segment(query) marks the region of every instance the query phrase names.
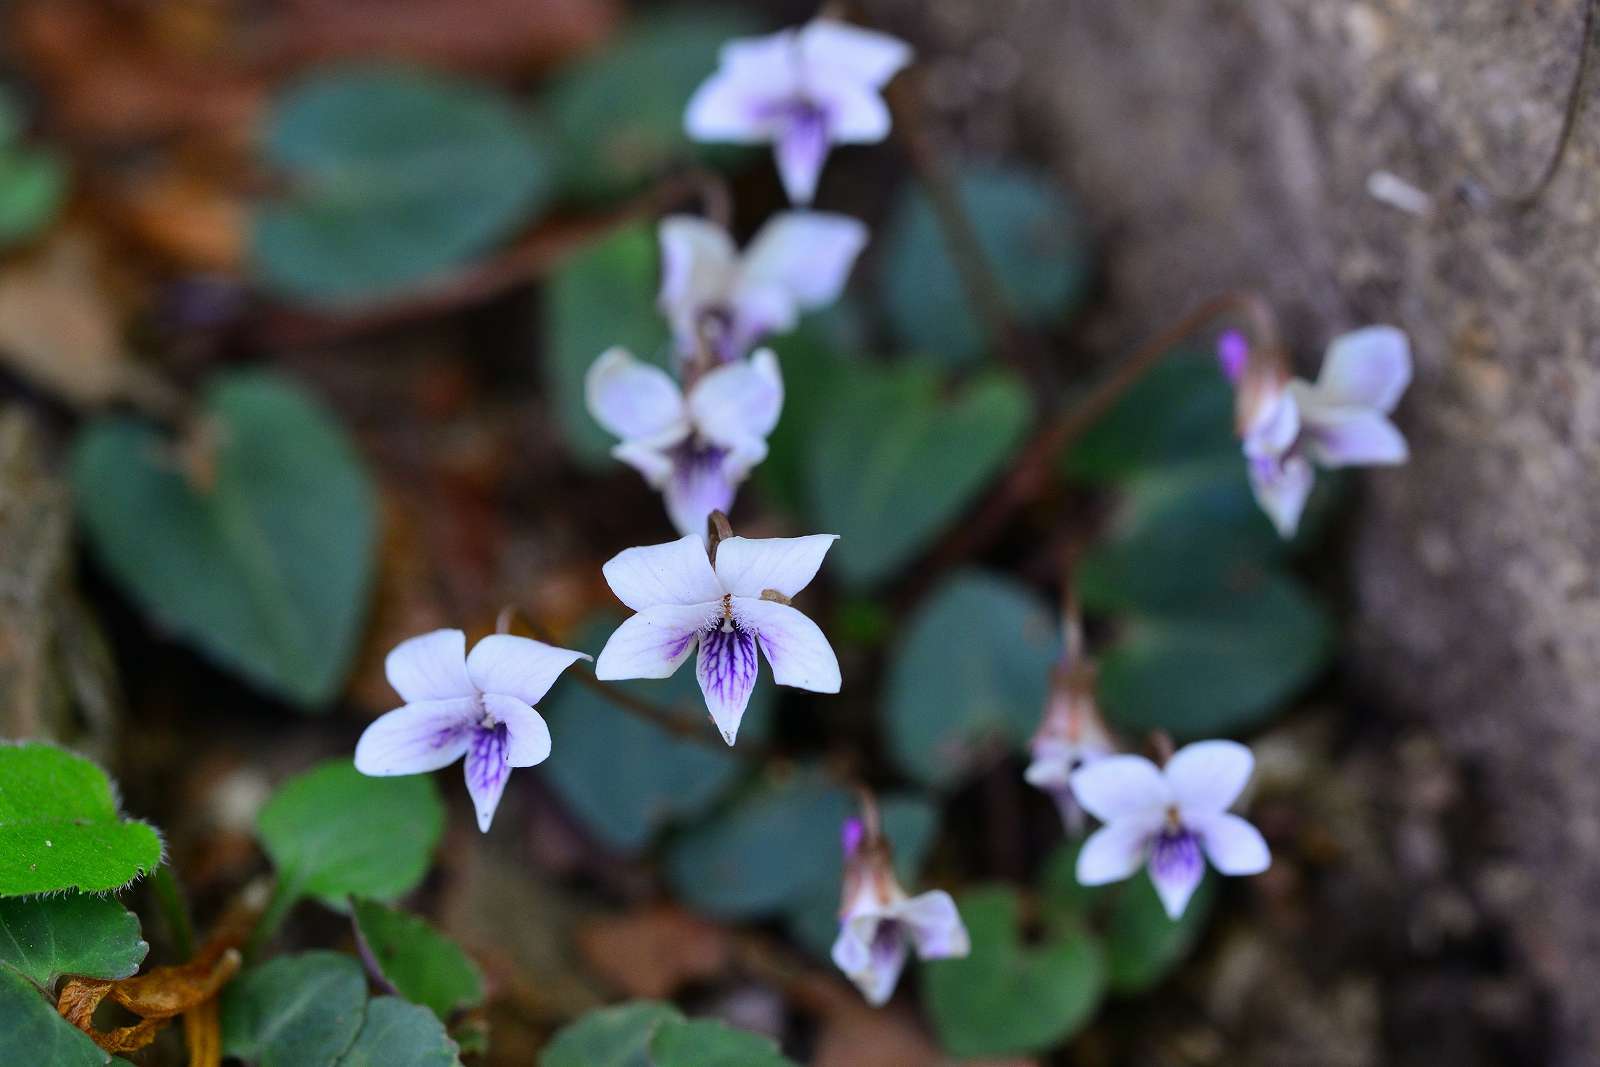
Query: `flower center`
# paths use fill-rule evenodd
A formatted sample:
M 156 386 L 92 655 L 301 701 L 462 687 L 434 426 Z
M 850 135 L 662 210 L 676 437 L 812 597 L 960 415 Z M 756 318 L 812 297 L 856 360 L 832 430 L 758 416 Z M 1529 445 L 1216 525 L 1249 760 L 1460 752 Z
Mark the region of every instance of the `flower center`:
M 732 632 L 735 626 L 731 601 L 732 601 L 732 594 L 725 594 L 722 598 L 722 615 L 721 632 L 726 633 Z

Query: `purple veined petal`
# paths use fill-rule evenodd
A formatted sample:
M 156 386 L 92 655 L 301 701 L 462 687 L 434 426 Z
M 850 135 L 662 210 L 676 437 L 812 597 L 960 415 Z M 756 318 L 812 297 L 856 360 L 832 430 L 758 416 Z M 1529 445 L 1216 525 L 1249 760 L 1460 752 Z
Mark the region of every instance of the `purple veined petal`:
M 465 667 L 466 653 L 464 632 L 457 629 L 441 629 L 402 641 L 386 656 L 385 669 L 389 683 L 406 703 L 444 700 L 477 695 Z
M 1219 872 L 1228 875 L 1251 875 L 1263 872 L 1271 865 L 1270 851 L 1265 840 L 1257 829 L 1242 817 L 1229 813 L 1195 817 L 1185 815 L 1185 819 L 1199 838 L 1206 855 Z
M 883 33 L 864 29 L 835 19 L 817 17 L 799 31 L 799 47 L 808 71 L 820 68 L 873 88 L 880 88 L 911 62 L 913 54 L 911 47 L 903 41 Z
M 1137 755 L 1114 755 L 1088 764 L 1072 774 L 1070 783 L 1077 800 L 1091 814 L 1106 823 L 1163 814 L 1172 801 L 1171 790 L 1160 770 L 1149 760 Z
M 849 216 L 835 213 L 793 210 L 778 213 L 756 234 L 744 256 L 740 290 L 774 287 L 790 295 L 801 309 L 812 310 L 834 303 L 842 292 L 857 257 L 869 240 L 866 225 Z
M 550 733 L 546 722 L 537 710 L 515 697 L 499 693 L 487 693 L 483 698 L 484 708 L 506 731 L 506 761 L 510 767 L 530 767 L 543 762 L 550 754 L 552 745 Z
M 682 447 L 675 451 L 672 474 L 661 487 L 668 516 L 677 530 L 687 536 L 693 536 L 700 542 L 703 555 L 709 514 L 714 511 L 730 512 L 736 495 L 736 482 L 729 467 L 727 450 L 714 446 L 697 445 Z
M 691 352 L 697 345 L 698 323 L 701 315 L 729 299 L 738 270 L 738 252 L 730 236 L 720 227 L 706 220 L 691 216 L 673 215 L 662 220 L 658 230 L 661 249 L 662 277 L 658 303 L 664 315 L 673 323 L 681 344 L 686 341 Z
M 726 628 L 717 627 L 701 632 L 696 674 L 709 712 L 728 745 L 732 746 L 755 684 L 757 672 L 756 642 L 753 635 L 732 624 L 725 624 Z
M 702 631 L 714 625 L 721 606 L 716 602 L 697 605 L 658 605 L 641 611 L 621 624 L 613 633 L 598 656 L 595 667 L 596 677 L 603 681 L 643 678 L 663 678 L 671 676 L 694 649 Z
M 1254 759 L 1250 748 L 1227 739 L 1191 743 L 1178 750 L 1165 766 L 1164 773 L 1172 791 L 1173 801 L 1185 815 L 1218 813 L 1224 811 L 1238 799 L 1253 773 Z
M 832 533 L 788 538 L 767 538 L 755 539 L 736 536 L 725 540 L 719 545 L 715 570 L 725 590 L 737 597 L 759 598 L 765 590 L 773 590 L 792 598 L 809 585 L 819 570 L 826 554 L 838 537 Z
M 772 669 L 774 680 L 779 684 L 821 693 L 837 693 L 841 686 L 840 668 L 834 651 L 818 626 L 807 616 L 791 606 L 773 601 L 734 596 L 731 606 L 739 627 L 745 632 L 754 634 Z
M 467 659 L 468 673 L 477 689 L 484 693 L 507 694 L 528 705 L 538 704 L 562 672 L 578 659 L 591 659 L 587 654 L 553 646 L 531 639 L 505 634 L 493 634 L 482 639 L 473 648 Z
M 1412 360 L 1409 340 L 1404 332 L 1393 326 L 1370 326 L 1338 337 L 1329 346 L 1315 389 L 1329 405 L 1370 407 L 1386 414 L 1396 406 L 1412 378 Z
M 1298 455 L 1291 455 L 1279 461 L 1269 457 L 1249 460 L 1248 471 L 1253 493 L 1258 504 L 1272 522 L 1281 537 L 1288 539 L 1294 537 L 1314 480 L 1314 472 L 1309 461 Z
M 680 441 L 689 434 L 688 413 L 683 396 L 676 382 L 662 368 L 640 361 L 622 347 L 614 347 L 599 355 L 585 375 L 585 397 L 589 412 L 606 431 L 627 442 L 660 449 Z
M 357 742 L 354 758 L 355 766 L 361 773 L 371 776 L 388 776 L 424 773 L 446 766 L 462 756 L 467 747 L 469 733 L 481 714 L 477 697 L 411 703 L 385 714 L 370 724 Z
M 665 485 L 673 473 L 674 465 L 672 457 L 682 446 L 675 446 L 670 453 L 652 446 L 623 442 L 612 447 L 611 456 L 637 470 L 652 488 L 659 489 Z
M 782 410 L 784 395 L 782 376 L 775 354 L 769 349 L 760 349 L 746 361 L 738 361 L 718 367 L 703 376 L 690 391 L 688 405 L 695 426 L 705 440 L 724 447 L 752 438 L 763 439 L 775 428 Z
M 969 935 L 954 901 L 946 891 L 933 890 L 909 899 L 900 904 L 896 910 L 896 917 L 907 926 L 919 958 L 925 960 L 960 958 L 968 955 L 971 947 Z
M 1408 461 L 1409 453 L 1405 439 L 1389 418 L 1375 409 L 1348 407 L 1326 408 L 1320 406 L 1304 411 L 1303 439 L 1307 453 L 1317 463 L 1328 468 L 1363 465 L 1395 465 Z
M 466 784 L 474 805 L 481 832 L 488 832 L 512 768 L 508 759 L 510 743 L 506 723 L 498 723 L 492 727 L 476 727 L 472 730 L 464 764 Z
M 813 200 L 833 137 L 831 118 L 827 111 L 802 98 L 796 98 L 781 104 L 781 109 L 773 113 L 775 160 L 783 186 L 791 202 L 797 205 L 809 205 Z
M 603 565 L 603 575 L 615 595 L 632 610 L 639 611 L 660 605 L 691 605 L 719 601 L 724 593 L 713 569 L 703 541 L 692 533 L 671 543 L 625 549 Z
M 1092 833 L 1080 849 L 1076 864 L 1076 877 L 1079 883 L 1086 886 L 1102 885 L 1127 879 L 1146 861 L 1152 836 L 1158 832 L 1160 824 L 1158 817 L 1128 819 L 1110 823 Z
M 1151 845 L 1149 867 L 1151 880 L 1169 918 L 1175 921 L 1181 917 L 1204 875 L 1205 863 L 1198 838 L 1186 828 L 1165 830 L 1157 835 Z

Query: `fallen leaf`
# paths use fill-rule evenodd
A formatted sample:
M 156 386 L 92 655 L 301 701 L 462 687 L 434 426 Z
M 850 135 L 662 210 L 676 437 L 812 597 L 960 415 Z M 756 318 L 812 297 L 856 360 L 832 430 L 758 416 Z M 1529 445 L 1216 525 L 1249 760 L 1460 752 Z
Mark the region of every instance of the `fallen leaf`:
M 594 920 L 580 928 L 576 936 L 579 949 L 592 970 L 631 998 L 666 999 L 687 983 L 714 977 L 727 968 L 730 956 L 730 942 L 722 928 L 675 905 L 661 905 L 625 915 Z
M 0 270 L 0 361 L 38 386 L 80 406 L 101 406 L 121 396 L 126 386 L 128 356 L 122 344 L 116 310 L 101 274 L 98 249 L 87 235 L 70 231 L 54 238 L 39 254 L 22 259 Z

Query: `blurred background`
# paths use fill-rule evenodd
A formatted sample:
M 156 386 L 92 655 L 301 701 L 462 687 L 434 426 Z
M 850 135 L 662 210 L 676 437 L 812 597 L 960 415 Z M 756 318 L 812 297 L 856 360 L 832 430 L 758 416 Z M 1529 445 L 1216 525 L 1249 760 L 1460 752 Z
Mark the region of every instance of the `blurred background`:
M 807 606 L 840 649 L 846 691 L 836 700 L 760 685 L 747 730 L 783 757 L 761 770 L 655 732 L 568 682 L 547 699 L 555 756 L 512 782 L 491 835 L 479 836 L 452 771 L 442 772 L 451 818 L 435 871 L 412 903 L 470 950 L 489 978 L 487 1063 L 530 1064 L 553 1031 L 598 1004 L 654 996 L 776 1036 L 798 1061 L 837 1067 L 963 1062 L 1066 1064 L 1587 1064 L 1600 1060 L 1600 935 L 1591 919 L 1600 862 L 1600 587 L 1596 583 L 1600 384 L 1595 348 L 1600 117 L 1581 112 L 1555 178 L 1527 201 L 1556 148 L 1583 47 L 1589 0 L 981 0 L 871 0 L 852 14 L 915 45 L 918 63 L 895 83 L 892 141 L 834 154 L 817 205 L 865 219 L 874 235 L 844 300 L 777 344 L 789 389 L 783 420 L 733 519 L 742 534 L 844 534 Z M 442 625 L 485 634 L 508 603 L 571 646 L 595 651 L 618 613 L 598 565 L 621 548 L 672 537 L 659 503 L 582 409 L 582 372 L 612 343 L 661 359 L 655 220 L 728 200 L 741 239 L 785 203 L 767 152 L 687 144 L 681 110 L 726 38 L 804 22 L 810 5 L 519 0 L 5 0 L 0 42 L 0 737 L 54 737 L 112 768 L 128 809 L 159 823 L 203 923 L 264 867 L 251 828 L 276 781 L 351 746 L 366 722 L 395 705 L 381 659 L 401 638 Z M 1035 945 L 1071 862 L 1052 808 L 1019 778 L 1053 659 L 1061 558 L 1074 554 L 1107 714 L 1122 731 L 1250 739 L 1261 767 L 1252 810 L 1277 859 L 1262 878 L 1217 885 L 1181 932 L 1117 904 L 1107 985 L 1057 1031 L 1002 1056 L 914 975 L 890 1009 L 868 1011 L 826 963 L 840 798 L 812 776 L 823 766 L 859 773 L 900 804 L 901 856 L 925 886 L 1009 885 L 1031 904 L 1007 936 Z M 1230 430 L 1231 398 L 1202 331 L 1083 439 L 974 555 L 939 551 L 980 518 L 1033 426 L 1203 299 L 1236 289 L 1264 295 L 1308 376 L 1336 333 L 1385 321 L 1411 334 L 1418 378 L 1399 411 L 1411 465 L 1323 483 L 1301 538 L 1280 546 L 1250 502 Z M 927 185 L 953 190 L 1009 303 L 1003 333 L 972 304 Z M 286 934 L 294 944 L 337 944 L 347 924 L 304 908 Z M 642 689 L 693 710 L 687 677 Z

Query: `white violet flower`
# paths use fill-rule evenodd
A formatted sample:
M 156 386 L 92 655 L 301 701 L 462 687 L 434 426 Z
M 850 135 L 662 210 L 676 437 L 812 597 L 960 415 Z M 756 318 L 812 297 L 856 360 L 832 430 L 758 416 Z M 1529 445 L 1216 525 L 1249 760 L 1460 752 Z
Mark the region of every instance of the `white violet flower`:
M 730 510 L 738 486 L 767 453 L 766 438 L 777 424 L 785 396 L 776 355 L 764 348 L 750 357 L 721 365 L 701 375 L 686 394 L 662 368 L 640 361 L 619 346 L 603 353 L 586 373 L 586 404 L 599 425 L 621 439 L 611 454 L 636 469 L 650 485 L 663 493 L 669 517 L 680 533 L 703 537 L 710 512 Z
M 463 631 L 443 628 L 405 641 L 390 651 L 385 665 L 388 681 L 406 703 L 369 724 L 356 745 L 354 763 L 359 772 L 373 776 L 411 775 L 441 769 L 465 755 L 465 777 L 481 830 L 487 833 L 512 768 L 534 766 L 549 757 L 552 741 L 546 723 L 535 707 L 565 668 L 588 655 L 516 636 L 497 634 L 482 638 L 468 655 Z
M 719 541 L 713 566 L 704 541 L 691 534 L 672 543 L 626 549 L 604 564 L 603 573 L 613 592 L 635 613 L 612 634 L 596 661 L 596 676 L 603 680 L 670 677 L 698 646 L 697 677 L 711 716 L 727 743 L 732 746 L 756 680 L 758 644 L 777 683 L 823 693 L 838 693 L 841 681 L 836 655 L 818 626 L 788 602 L 813 579 L 836 535 L 815 535 L 793 538 L 751 539 L 735 536 Z
M 1105 824 L 1088 838 L 1077 857 L 1077 880 L 1088 887 L 1124 880 L 1145 865 L 1169 918 L 1178 919 L 1203 878 L 1206 858 L 1225 875 L 1251 875 L 1268 869 L 1270 852 L 1261 834 L 1246 819 L 1226 811 L 1240 795 L 1254 770 L 1251 750 L 1231 740 L 1192 743 L 1177 751 L 1162 769 L 1140 755 L 1113 755 L 1085 766 L 1072 775 L 1071 788 L 1082 807 Z
M 1373 326 L 1344 335 L 1330 343 L 1318 380 L 1287 379 L 1279 369 L 1243 367 L 1236 339 L 1229 336 L 1218 350 L 1225 369 L 1241 387 L 1241 419 L 1243 446 L 1256 499 L 1284 538 L 1293 537 L 1314 480 L 1313 463 L 1328 468 L 1361 465 L 1396 465 L 1409 459 L 1406 441 L 1389 417 L 1411 380 L 1412 362 L 1408 339 L 1401 330 L 1387 326 Z
M 880 91 L 912 58 L 911 48 L 899 39 L 827 18 L 816 18 L 798 30 L 790 29 L 769 36 L 731 40 L 721 50 L 719 69 L 693 94 L 684 117 L 687 133 L 695 140 L 752 144 L 772 142 L 782 183 L 793 204 L 810 204 L 831 145 L 881 142 L 891 130 L 891 116 Z
M 709 344 L 716 359 L 724 364 L 742 357 L 765 336 L 793 329 L 801 311 L 823 308 L 837 299 L 869 234 L 864 224 L 848 216 L 823 212 L 789 211 L 776 214 L 759 231 L 741 256 L 728 232 L 713 223 L 695 216 L 673 215 L 661 221 L 662 279 L 659 304 L 672 326 L 680 359 L 695 360 L 702 344 Z
M 889 1001 L 912 948 L 922 960 L 966 957 L 970 951 L 970 939 L 955 903 L 948 893 L 938 889 L 910 897 L 895 877 L 887 841 L 864 831 L 860 821 L 852 818 L 844 826 L 845 867 L 841 898 L 840 931 L 831 951 L 832 959 L 874 1007 Z

